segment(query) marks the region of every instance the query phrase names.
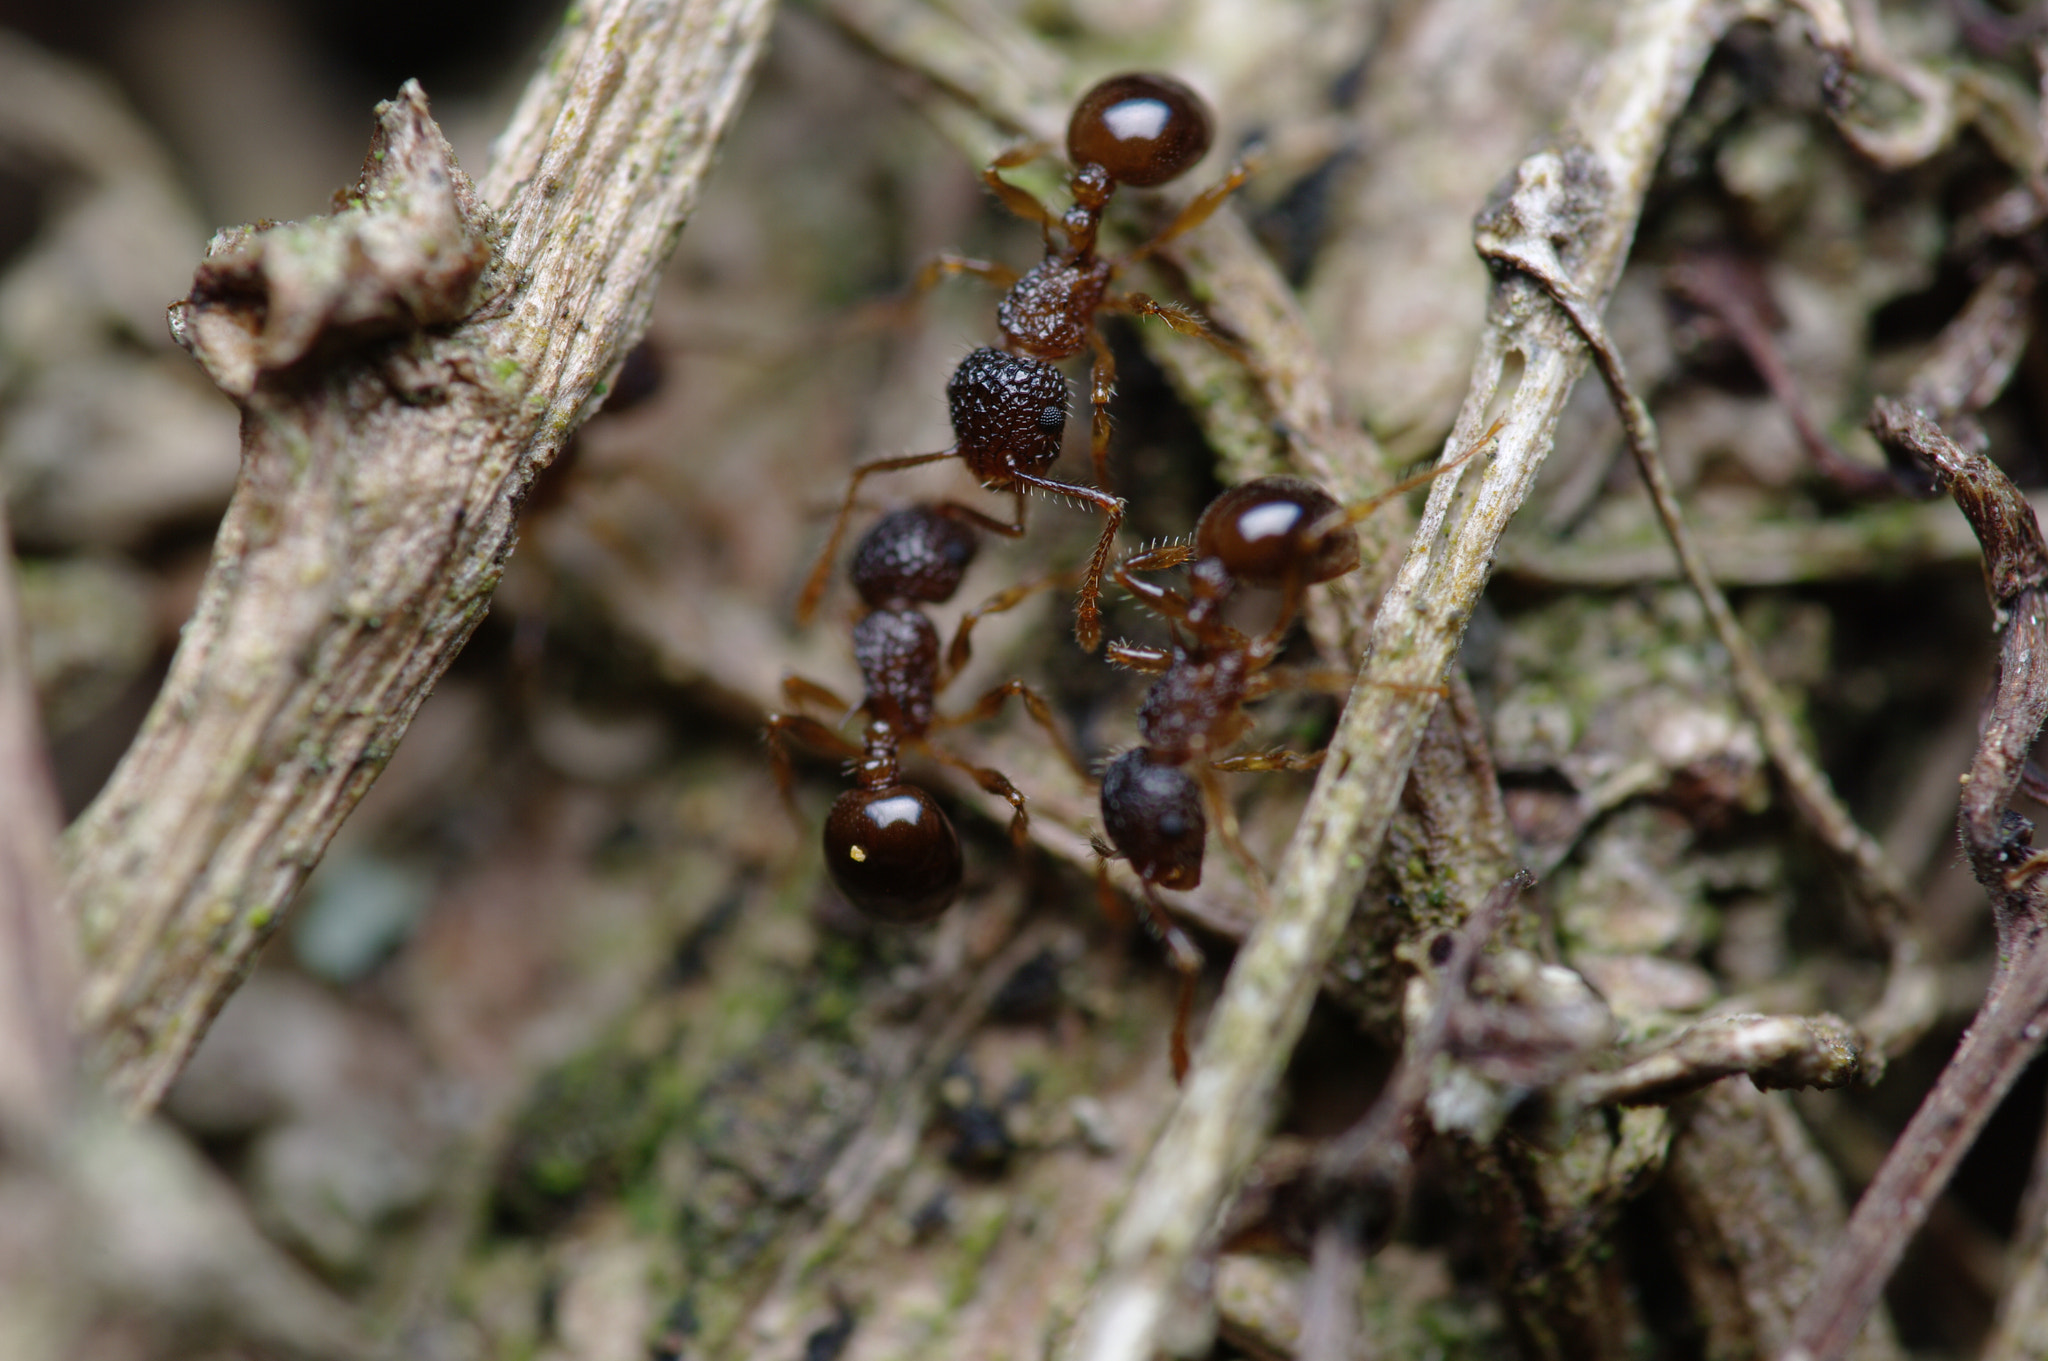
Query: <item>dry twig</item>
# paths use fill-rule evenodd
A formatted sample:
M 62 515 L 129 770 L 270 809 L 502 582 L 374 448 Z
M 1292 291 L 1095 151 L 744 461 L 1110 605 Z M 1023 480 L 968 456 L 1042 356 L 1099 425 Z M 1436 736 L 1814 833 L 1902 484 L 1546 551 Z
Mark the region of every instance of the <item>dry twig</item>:
M 243 471 L 201 597 L 157 704 L 108 786 L 66 838 L 64 904 L 79 924 L 86 959 L 79 1018 L 110 1087 L 134 1110 L 157 1102 L 346 816 L 383 767 L 427 692 L 482 617 L 509 553 L 524 493 L 594 405 L 645 323 L 659 269 L 673 246 L 764 38 L 769 0 L 612 0 L 575 9 L 499 144 L 479 193 L 456 166 L 415 85 L 384 106 L 362 180 L 333 218 L 221 233 L 173 320 L 179 338 L 244 410 Z
M 1859 1202 L 1795 1323 L 1788 1361 L 1830 1361 L 1841 1356 L 1882 1290 L 1907 1243 L 2005 1092 L 2041 1047 L 2043 1014 L 2048 1012 L 2048 857 L 2032 848 L 2032 825 L 2008 807 L 2048 709 L 2048 551 L 2031 508 L 1994 464 L 1950 441 L 1930 419 L 1903 403 L 1879 400 L 1871 426 L 1885 445 L 1922 461 L 1959 503 L 1983 542 L 1987 585 L 2003 639 L 1994 692 L 1972 767 L 1964 776 L 1959 825 L 1972 872 L 1990 895 L 1998 943 L 1997 966 L 1979 1014 Z
M 1461 450 L 1485 428 L 1496 401 L 1506 403 L 1506 425 L 1484 470 L 1446 476 L 1435 487 L 1407 558 L 1374 623 L 1373 647 L 1278 877 L 1274 911 L 1248 938 L 1215 1009 L 1181 1100 L 1141 1174 L 1107 1245 L 1106 1275 L 1064 1354 L 1094 1361 L 1146 1357 L 1159 1336 L 1176 1283 L 1247 1164 L 1270 1117 L 1275 1082 L 1307 1014 L 1320 974 L 1379 846 L 1432 705 L 1416 689 L 1439 683 L 1487 577 L 1498 537 L 1527 494 L 1586 353 L 1570 325 L 1531 285 L 1509 278 L 1498 288 L 1468 395 L 1447 447 Z M 1730 14 L 1721 5 L 1674 0 L 1626 7 L 1607 58 L 1584 86 L 1565 134 L 1518 167 L 1504 197 L 1481 218 L 1480 237 L 1565 254 L 1583 297 L 1602 300 L 1617 277 L 1663 137 Z M 1522 360 L 1511 394 L 1500 393 L 1512 357 Z M 1461 501 L 1458 485 L 1470 475 L 1479 485 Z
M 1645 404 L 1630 385 L 1619 354 L 1597 315 L 1545 251 L 1495 251 L 1491 258 L 1529 273 L 1570 316 L 1587 343 L 1622 421 L 1627 441 L 1669 539 L 1729 659 L 1733 683 L 1789 793 L 1795 807 L 1844 867 L 1874 936 L 1890 949 L 1892 967 L 1884 996 L 1859 1026 L 1871 1041 L 1872 1057 L 1901 1052 L 1933 1018 L 1933 981 L 1921 962 L 1919 945 L 1911 929 L 1912 905 L 1902 880 L 1874 839 L 1858 825 L 1798 736 L 1789 713 L 1685 523 L 1659 449 L 1655 426 Z

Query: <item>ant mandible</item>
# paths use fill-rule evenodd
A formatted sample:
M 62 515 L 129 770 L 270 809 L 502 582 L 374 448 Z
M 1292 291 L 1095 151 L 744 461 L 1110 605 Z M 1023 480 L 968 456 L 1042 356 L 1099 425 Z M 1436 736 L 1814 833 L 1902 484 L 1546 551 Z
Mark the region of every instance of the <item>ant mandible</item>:
M 797 620 L 807 624 L 816 610 L 861 483 L 869 476 L 959 457 L 985 488 L 1015 495 L 1014 515 L 1008 523 L 958 507 L 982 529 L 1014 538 L 1024 534 L 1028 493 L 1035 490 L 1092 506 L 1106 518 L 1082 579 L 1076 606 L 1075 637 L 1088 652 L 1100 645 L 1099 587 L 1126 504 L 1107 490 L 1108 406 L 1116 371 L 1096 318 L 1104 311 L 1156 316 L 1177 330 L 1229 347 L 1189 311 L 1136 293 L 1110 294 L 1116 273 L 1206 220 L 1247 175 L 1243 166 L 1195 199 L 1159 234 L 1127 255 L 1105 258 L 1095 251 L 1102 214 L 1118 183 L 1150 187 L 1176 178 L 1205 154 L 1212 139 L 1212 120 L 1197 94 L 1162 74 L 1129 74 L 1093 86 L 1078 102 L 1068 128 L 1072 206 L 1058 216 L 1032 195 L 1002 179 L 1000 172 L 1043 154 L 1041 147 L 1023 147 L 1005 153 L 984 170 L 984 179 L 1007 208 L 1040 225 L 1047 239 L 1047 257 L 1021 277 L 1005 266 L 954 255 L 942 256 L 919 275 L 920 290 L 946 274 L 971 273 L 1008 289 L 997 310 L 1004 348 L 979 348 L 966 357 L 947 386 L 955 444 L 945 451 L 877 460 L 855 468 L 830 535 L 798 598 Z M 1091 452 L 1098 487 L 1056 481 L 1044 475 L 1060 454 L 1069 400 L 1065 377 L 1052 365 L 1093 346 Z
M 867 716 L 861 742 L 853 742 L 834 728 L 802 714 L 774 713 L 766 719 L 772 766 L 786 804 L 793 805 L 793 773 L 786 744 L 790 739 L 853 762 L 857 786 L 836 798 L 823 829 L 827 870 L 844 896 L 865 914 L 887 923 L 914 924 L 932 920 L 951 904 L 963 877 L 959 838 L 947 816 L 927 792 L 902 780 L 899 756 L 912 744 L 971 776 L 982 789 L 1012 805 L 1011 836 L 1021 842 L 1029 826 L 1024 797 L 1001 772 L 965 761 L 931 739 L 933 729 L 991 718 L 1012 695 L 1020 699 L 1071 766 L 1085 776 L 1085 767 L 1058 728 L 1044 699 L 1018 679 L 995 687 L 959 716 L 940 717 L 936 698 L 971 658 L 971 632 L 981 617 L 1007 610 L 1064 578 L 1053 576 L 1010 588 L 963 615 L 941 661 L 938 630 L 919 606 L 950 601 L 977 552 L 983 517 L 961 506 L 917 504 L 886 515 L 861 539 L 848 572 L 867 610 L 853 629 L 854 652 L 865 690 L 859 706 L 850 706 L 827 687 L 798 676 L 784 678 L 785 698 L 793 705 L 812 703 Z
M 1207 831 L 1206 805 L 1216 808 L 1219 833 L 1256 884 L 1257 865 L 1238 836 L 1235 818 L 1213 772 L 1309 770 L 1320 764 L 1324 754 L 1279 750 L 1215 759 L 1251 727 L 1243 706 L 1280 690 L 1318 682 L 1318 675 L 1273 667 L 1309 587 L 1343 576 L 1361 564 L 1355 525 L 1389 500 L 1463 464 L 1486 446 L 1503 422 L 1499 420 L 1465 452 L 1364 501 L 1345 506 L 1307 480 L 1281 476 L 1259 478 L 1223 492 L 1203 511 L 1190 544 L 1173 544 L 1135 555 L 1116 565 L 1114 576 L 1133 596 L 1176 626 L 1170 649 L 1115 641 L 1106 655 L 1115 665 L 1156 675 L 1138 710 L 1140 744 L 1113 759 L 1103 773 L 1099 804 L 1107 841 L 1097 841 L 1099 894 L 1114 912 L 1106 871 L 1108 859 L 1126 859 L 1139 879 L 1146 923 L 1162 940 L 1181 981 L 1171 1053 L 1177 1080 L 1188 1067 L 1187 1032 L 1202 954 L 1165 908 L 1158 890 L 1188 890 L 1199 886 Z M 1259 637 L 1248 636 L 1224 620 L 1224 606 L 1239 586 L 1273 587 L 1283 593 L 1277 621 Z M 1186 593 L 1145 580 L 1137 573 L 1188 565 Z

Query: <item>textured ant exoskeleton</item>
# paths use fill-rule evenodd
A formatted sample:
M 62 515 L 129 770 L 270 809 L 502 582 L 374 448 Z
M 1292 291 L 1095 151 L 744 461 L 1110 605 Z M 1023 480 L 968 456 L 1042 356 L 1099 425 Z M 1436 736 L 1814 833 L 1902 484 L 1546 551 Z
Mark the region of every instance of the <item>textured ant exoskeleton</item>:
M 1289 477 L 1258 478 L 1218 495 L 1201 515 L 1191 541 L 1142 552 L 1116 565 L 1114 578 L 1140 601 L 1173 623 L 1176 638 L 1169 649 L 1116 641 L 1107 652 L 1113 664 L 1157 675 L 1138 708 L 1139 745 L 1112 760 L 1102 778 L 1100 808 L 1107 840 L 1095 843 L 1103 864 L 1097 886 L 1108 903 L 1107 859 L 1125 859 L 1137 875 L 1148 922 L 1164 942 L 1182 983 L 1171 1048 L 1176 1077 L 1185 1073 L 1188 1060 L 1186 1034 L 1202 954 L 1169 915 L 1157 892 L 1198 887 L 1208 825 L 1204 804 L 1215 807 L 1219 832 L 1256 884 L 1257 866 L 1238 836 L 1235 818 L 1213 772 L 1309 770 L 1320 764 L 1324 753 L 1279 750 L 1221 757 L 1251 726 L 1243 706 L 1280 690 L 1318 684 L 1319 674 L 1274 666 L 1308 587 L 1346 574 L 1361 563 L 1354 525 L 1388 501 L 1458 466 L 1481 450 L 1499 428 L 1498 421 L 1469 450 L 1370 499 L 1346 507 L 1306 480 Z M 1272 587 L 1283 593 L 1278 618 L 1267 631 L 1253 638 L 1224 620 L 1225 605 L 1240 586 Z M 1146 580 L 1138 573 L 1187 565 L 1185 593 Z M 1331 674 L 1330 680 L 1348 685 L 1350 677 Z
M 1001 178 L 1000 171 L 1042 155 L 1040 147 L 1019 148 L 998 157 L 983 174 L 1005 206 L 1042 227 L 1049 243 L 1046 259 L 1021 277 L 1005 266 L 959 256 L 941 256 L 919 276 L 921 289 L 950 273 L 972 273 L 1007 289 L 997 311 L 1003 349 L 978 348 L 963 361 L 947 386 L 956 444 L 944 451 L 878 460 L 855 468 L 829 539 L 798 600 L 797 619 L 807 623 L 817 606 L 861 482 L 868 476 L 958 457 L 985 487 L 1017 497 L 1010 523 L 959 508 L 981 528 L 1015 538 L 1024 532 L 1027 494 L 1035 489 L 1099 509 L 1106 519 L 1083 576 L 1076 607 L 1075 639 L 1090 652 L 1100 643 L 1099 583 L 1123 518 L 1124 502 L 1107 491 L 1108 414 L 1115 367 L 1096 320 L 1101 311 L 1157 316 L 1176 329 L 1223 345 L 1192 312 L 1135 293 L 1111 294 L 1108 286 L 1119 271 L 1204 221 L 1246 176 L 1243 166 L 1190 203 L 1162 232 L 1126 256 L 1102 257 L 1095 248 L 1103 210 L 1118 183 L 1149 187 L 1172 180 L 1202 157 L 1212 139 L 1211 120 L 1198 95 L 1167 76 L 1132 74 L 1101 82 L 1079 100 L 1068 129 L 1073 205 L 1057 216 L 1036 198 Z M 1091 452 L 1099 488 L 1057 481 L 1044 475 L 1059 456 L 1069 401 L 1065 378 L 1053 364 L 1093 347 Z
M 934 729 L 992 717 L 1011 696 L 1018 697 L 1076 771 L 1086 770 L 1059 730 L 1044 699 L 1021 681 L 1011 680 L 988 691 L 966 712 L 949 718 L 936 714 L 936 698 L 971 658 L 971 632 L 981 617 L 1009 609 L 1063 578 L 1049 577 L 1001 592 L 962 617 L 942 658 L 938 631 L 919 606 L 950 601 L 977 551 L 985 516 L 949 503 L 906 507 L 882 518 L 858 544 L 848 573 L 868 610 L 853 629 L 854 652 L 865 686 L 860 705 L 850 706 L 829 688 L 801 677 L 786 677 L 783 690 L 791 705 L 814 703 L 867 717 L 858 744 L 824 723 L 801 714 L 776 713 L 766 719 L 771 761 L 785 801 L 792 801 L 792 772 L 786 742 L 792 738 L 853 763 L 858 787 L 839 796 L 826 819 L 823 838 L 827 868 L 846 899 L 873 918 L 894 923 L 928 922 L 950 905 L 962 879 L 959 837 L 931 795 L 902 779 L 899 759 L 905 746 L 918 745 L 1012 806 L 1011 836 L 1020 842 L 1029 826 L 1024 797 L 1002 773 L 964 761 L 930 738 Z
M 1097 489 L 1056 480 L 1043 475 L 1060 456 L 1069 400 L 1066 381 L 1057 368 L 1041 360 L 986 347 L 971 352 L 956 370 L 946 389 L 956 444 L 943 451 L 878 460 L 855 467 L 831 532 L 798 600 L 797 620 L 808 623 L 822 594 L 862 482 L 869 476 L 959 458 L 985 487 L 1015 496 L 1014 516 L 1009 523 L 952 502 L 944 503 L 947 515 L 979 529 L 1013 538 L 1024 534 L 1028 493 L 1034 490 L 1079 501 L 1101 510 L 1106 520 L 1084 575 L 1076 622 L 1077 638 L 1091 650 L 1099 641 L 1098 585 L 1123 516 L 1124 501 Z

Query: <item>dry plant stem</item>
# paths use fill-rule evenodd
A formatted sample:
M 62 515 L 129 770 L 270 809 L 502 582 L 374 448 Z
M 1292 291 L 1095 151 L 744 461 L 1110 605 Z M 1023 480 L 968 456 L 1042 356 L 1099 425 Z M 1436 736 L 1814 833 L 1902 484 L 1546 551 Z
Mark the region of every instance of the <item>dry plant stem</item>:
M 1987 408 L 2005 390 L 2033 334 L 2033 303 L 2037 279 L 2031 266 L 2009 261 L 1992 268 L 1976 286 L 1964 307 L 1944 328 L 1908 383 L 1907 400 L 1944 424 Z
M 1267 1130 L 1277 1080 L 1304 1022 L 1319 979 L 1377 852 L 1434 702 L 1420 687 L 1441 683 L 1490 570 L 1497 540 L 1532 484 L 1586 350 L 1568 321 L 1528 282 L 1510 277 L 1497 289 L 1472 384 L 1446 449 L 1460 451 L 1486 427 L 1496 397 L 1504 398 L 1506 420 L 1493 455 L 1437 482 L 1403 566 L 1375 621 L 1371 652 L 1277 878 L 1274 907 L 1242 948 L 1209 1023 L 1179 1103 L 1141 1171 L 1106 1245 L 1105 1275 L 1062 1354 L 1088 1361 L 1134 1361 L 1152 1355 L 1178 1281 Z M 1582 297 L 1605 299 L 1626 255 L 1650 175 L 1669 128 L 1731 12 L 1705 0 L 1657 0 L 1622 7 L 1608 57 L 1583 86 L 1558 147 L 1527 158 L 1507 183 L 1509 195 L 1482 215 L 1480 235 L 1566 243 Z M 1511 394 L 1499 391 L 1513 357 L 1522 367 Z
M 554 458 L 645 328 L 652 292 L 765 37 L 769 0 L 603 0 L 576 7 L 499 143 L 480 195 L 456 166 L 415 85 L 386 106 L 357 192 L 333 218 L 218 235 L 189 300 L 174 310 L 174 331 L 244 411 L 242 470 L 198 604 L 158 701 L 106 789 L 66 838 L 63 901 L 80 928 L 85 960 L 79 1019 L 112 1091 L 134 1111 L 155 1105 L 340 825 L 383 766 L 425 695 L 484 613 L 514 539 L 518 509 L 534 476 Z
M 1684 521 L 1660 453 L 1655 426 L 1644 403 L 1630 385 L 1620 357 L 1597 314 L 1545 255 L 1501 252 L 1491 258 L 1529 273 L 1572 318 L 1585 338 L 1620 417 L 1629 446 L 1688 581 L 1700 597 L 1717 638 L 1728 653 L 1733 683 L 1800 815 L 1842 863 L 1874 937 L 1889 948 L 1893 965 L 1884 997 L 1861 1025 L 1877 1057 L 1902 1051 L 1932 1019 L 1930 988 L 1910 926 L 1913 908 L 1902 881 L 1874 839 L 1857 824 L 1803 744 L 1786 709 Z
M 1857 496 L 1894 495 L 1898 489 L 1886 469 L 1858 464 L 1838 449 L 1812 415 L 1797 382 L 1778 347 L 1762 309 L 1764 282 L 1759 271 L 1731 257 L 1701 254 L 1673 265 L 1665 271 L 1665 288 L 1722 323 L 1788 416 L 1817 471 L 1845 494 Z
M 1950 82 L 1926 68 L 1905 61 L 1890 51 L 1873 0 L 1830 0 L 1792 0 L 1811 23 L 1813 40 L 1828 62 L 1823 79 L 1828 110 L 1838 130 L 1858 151 L 1880 166 L 1894 171 L 1924 162 L 1947 143 L 1955 130 L 1956 95 Z M 1917 114 L 1894 127 L 1874 127 L 1852 116 L 1853 92 L 1849 77 L 1863 71 L 1894 82 L 1915 99 Z
M 1740 1014 L 1710 1018 L 1689 1027 L 1667 1046 L 1614 1071 L 1588 1074 L 1562 1085 L 1557 1094 L 1562 1105 L 1573 1106 L 1665 1104 L 1730 1075 L 1747 1074 L 1760 1089 L 1793 1088 L 1831 1089 L 1847 1085 L 1864 1075 L 1860 1035 L 1836 1016 L 1774 1016 Z
M 66 1108 L 71 1061 L 68 1028 L 73 967 L 70 932 L 56 909 L 55 847 L 61 820 L 45 752 L 14 583 L 13 556 L 4 516 L 0 516 L 0 1164 L 7 1144 L 25 1137 L 37 1141 L 54 1131 Z
M 1382 1247 L 1408 1197 L 1414 1174 L 1409 1132 L 1416 1127 L 1438 1057 L 1446 1051 L 1455 1010 L 1464 1001 L 1479 957 L 1520 893 L 1534 884 L 1533 876 L 1522 870 L 1487 895 L 1456 934 L 1436 981 L 1437 993 L 1423 1024 L 1409 1037 L 1398 1065 L 1365 1117 L 1320 1152 L 1315 1170 L 1318 1204 L 1325 1207 L 1312 1252 L 1309 1292 L 1305 1300 L 1301 1361 L 1342 1361 L 1357 1333 L 1354 1303 L 1356 1264 Z
M 1884 444 L 1920 459 L 1958 502 L 1984 544 L 1987 585 L 2003 635 L 1994 694 L 1971 769 L 1964 775 L 1960 828 L 1973 873 L 1990 895 L 1998 941 L 1997 965 L 1985 1001 L 1961 1043 L 1867 1188 L 1796 1321 L 1788 1359 L 1828 1361 L 1840 1356 L 1896 1266 L 1899 1256 L 1998 1102 L 2041 1045 L 2043 1017 L 2048 1013 L 2048 903 L 2042 861 L 2031 845 L 2032 826 L 2008 808 L 2048 708 L 2048 552 L 2031 509 L 2005 476 L 1981 454 L 1963 450 L 1922 414 L 1903 403 L 1878 401 L 1871 426 Z

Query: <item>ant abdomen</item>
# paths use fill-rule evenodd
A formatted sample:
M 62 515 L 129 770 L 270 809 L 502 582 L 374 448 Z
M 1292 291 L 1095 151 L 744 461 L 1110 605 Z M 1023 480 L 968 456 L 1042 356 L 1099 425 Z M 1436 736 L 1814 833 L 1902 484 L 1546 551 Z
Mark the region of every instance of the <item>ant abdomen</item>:
M 1145 885 L 1182 891 L 1199 886 L 1207 823 L 1201 790 L 1196 780 L 1178 765 L 1160 763 L 1149 749 L 1139 746 L 1121 754 L 1104 769 L 1100 805 L 1105 832 L 1118 854 L 1128 861 Z
M 978 551 L 979 539 L 974 527 L 925 503 L 899 509 L 886 515 L 859 541 L 848 573 L 864 604 L 878 608 L 910 602 L 941 603 L 951 600 Z
M 982 481 L 1003 483 L 1010 472 L 1037 474 L 1056 462 L 1061 452 L 1070 396 L 1064 374 L 1042 360 L 983 346 L 968 354 L 947 384 L 951 421 L 960 455 Z
M 1270 587 L 1315 585 L 1344 575 L 1359 567 L 1360 555 L 1356 532 L 1342 520 L 1343 506 L 1312 482 L 1297 477 L 1271 476 L 1248 481 L 1217 496 L 1199 517 L 1194 536 L 1195 555 L 1220 560 L 1236 583 Z
M 824 859 L 834 883 L 849 902 L 869 917 L 890 924 L 911 925 L 929 922 L 944 912 L 956 897 L 963 878 L 962 852 L 954 826 L 930 795 L 913 785 L 895 784 L 876 789 L 855 788 L 839 796 L 828 814 L 823 833 Z
M 1149 188 L 1172 180 L 1199 161 L 1211 145 L 1214 130 L 1205 103 L 1188 86 L 1166 75 L 1134 72 L 1110 78 L 1090 89 L 1079 101 L 1070 120 L 1066 142 L 1070 159 L 1076 167 L 1100 165 L 1115 182 Z

